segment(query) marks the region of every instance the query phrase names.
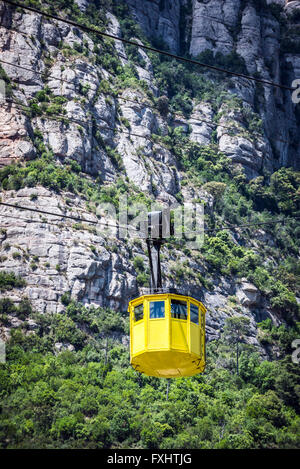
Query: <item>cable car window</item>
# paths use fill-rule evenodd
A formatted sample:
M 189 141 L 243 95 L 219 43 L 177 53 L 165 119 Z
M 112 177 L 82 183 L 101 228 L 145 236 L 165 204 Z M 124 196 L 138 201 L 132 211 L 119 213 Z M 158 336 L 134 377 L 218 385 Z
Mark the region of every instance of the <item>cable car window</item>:
M 186 301 L 171 299 L 171 317 L 178 319 L 187 319 L 187 303 Z
M 153 301 L 155 302 L 150 302 L 150 319 L 159 318 L 164 318 L 165 316 L 165 302 L 163 301 Z
M 190 303 L 190 321 L 196 324 L 199 324 L 199 310 L 198 306 L 197 306 L 192 303 Z
M 135 307 L 134 308 L 134 320 L 135 322 L 139 321 L 143 319 L 143 303 Z

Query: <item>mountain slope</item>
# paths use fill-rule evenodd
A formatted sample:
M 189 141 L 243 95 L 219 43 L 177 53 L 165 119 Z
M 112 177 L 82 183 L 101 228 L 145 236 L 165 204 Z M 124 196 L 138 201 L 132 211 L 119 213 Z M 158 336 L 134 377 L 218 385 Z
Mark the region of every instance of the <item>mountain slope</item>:
M 136 238 L 118 239 L 115 233 L 107 237 L 91 224 L 0 206 L 1 228 L 1 335 L 8 343 L 11 367 L 18 366 L 16 382 L 8 381 L 3 388 L 5 429 L 2 439 L 4 446 L 31 446 L 38 431 L 43 431 L 37 445 L 81 447 L 87 440 L 91 447 L 108 447 L 119 442 L 124 445 L 193 447 L 290 447 L 296 444 L 297 389 L 293 390 L 298 366 L 291 363 L 291 341 L 297 337 L 299 290 L 299 140 L 299 108 L 292 103 L 289 91 L 190 65 L 111 40 L 0 2 L 1 77 L 5 81 L 7 102 L 0 110 L 2 121 L 0 159 L 1 202 L 84 218 L 95 222 L 114 221 L 103 211 L 99 213 L 99 203 L 110 203 L 117 213 L 120 197 L 126 194 L 131 202 L 171 204 L 202 201 L 205 205 L 205 227 L 217 230 L 206 236 L 202 249 L 190 249 L 184 240 L 173 240 L 162 249 L 164 281 L 167 286 L 178 285 L 207 304 L 207 338 L 210 343 L 208 373 L 203 377 L 176 383 L 169 403 L 164 402 L 164 383 L 135 375 L 128 366 L 128 340 L 127 303 L 149 280 L 145 245 Z M 197 58 L 201 62 L 290 86 L 299 71 L 299 53 L 294 29 L 297 18 L 297 2 L 285 9 L 278 2 L 210 1 L 147 2 L 142 11 L 139 2 L 73 1 L 58 0 L 50 3 L 29 0 L 23 4 L 40 8 L 130 39 Z M 243 350 L 241 376 L 237 378 L 223 327 L 233 315 L 250 319 Z M 23 412 L 33 412 L 30 402 L 35 395 L 40 418 L 28 418 L 17 435 L 13 401 L 18 399 L 18 384 L 28 359 L 35 361 L 25 381 L 30 389 Z M 116 395 L 105 412 L 106 393 L 125 386 L 127 412 L 117 413 L 111 430 L 107 412 L 115 412 L 120 398 Z M 236 225 L 271 222 L 284 218 L 284 223 L 221 230 L 227 224 Z M 71 409 L 72 393 L 62 402 L 63 386 L 73 386 L 79 402 Z M 52 362 L 58 369 L 54 385 L 46 371 Z M 91 387 L 94 402 L 84 403 L 84 386 Z M 144 414 L 145 402 L 150 399 L 155 418 Z M 217 416 L 211 403 L 208 412 L 203 409 L 211 398 L 221 408 Z M 186 413 L 186 419 L 171 422 L 171 413 Z M 260 431 L 266 435 L 259 444 L 259 415 L 266 415 Z M 258 407 L 260 396 L 266 394 L 266 410 Z M 233 395 L 226 396 L 232 386 L 239 403 L 236 410 Z M 141 426 L 135 426 L 136 415 L 144 415 Z M 263 361 L 277 356 L 281 364 Z M 44 392 L 49 400 L 41 409 Z M 139 389 L 141 396 L 135 400 L 133 391 Z M 290 428 L 285 439 L 281 427 Z M 3 366 L 3 383 L 8 372 Z M 155 391 L 161 396 L 155 404 Z M 29 354 L 32 346 L 38 355 Z M 112 345 L 105 343 L 107 334 Z M 287 390 L 282 385 L 286 376 Z

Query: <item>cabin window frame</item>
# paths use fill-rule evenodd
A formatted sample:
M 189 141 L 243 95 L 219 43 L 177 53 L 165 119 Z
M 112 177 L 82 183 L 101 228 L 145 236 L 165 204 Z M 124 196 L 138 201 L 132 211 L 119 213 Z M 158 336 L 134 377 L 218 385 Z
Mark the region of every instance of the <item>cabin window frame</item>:
M 183 321 L 187 321 L 188 319 L 188 302 L 187 300 L 183 300 L 175 298 L 171 298 L 170 301 L 170 313 L 171 319 L 179 320 Z M 177 317 L 173 316 L 172 309 L 172 303 L 173 301 L 183 303 L 185 303 L 186 307 L 186 317 Z
M 200 310 L 200 306 L 195 303 L 191 301 L 190 304 L 190 322 L 199 326 L 200 324 L 201 326 Z M 198 309 L 198 318 L 197 322 L 196 322 L 192 320 L 192 316 L 191 311 L 192 307 L 194 307 Z
M 165 319 L 166 317 L 166 301 L 164 300 L 149 300 L 149 320 L 161 319 Z M 151 317 L 151 304 L 154 303 L 162 303 L 164 304 L 164 308 L 163 313 L 165 315 L 158 317 Z
M 144 320 L 144 303 L 142 302 L 138 304 L 133 307 L 133 321 L 135 325 L 137 323 Z M 136 319 L 135 311 L 137 307 L 138 308 L 141 307 L 142 307 L 142 317 L 140 319 Z

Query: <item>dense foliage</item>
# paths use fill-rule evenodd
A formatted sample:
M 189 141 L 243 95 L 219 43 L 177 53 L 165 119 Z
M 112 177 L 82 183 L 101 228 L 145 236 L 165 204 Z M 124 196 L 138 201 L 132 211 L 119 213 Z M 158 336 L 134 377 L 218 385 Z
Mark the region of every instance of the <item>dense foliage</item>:
M 76 194 L 79 194 L 89 202 L 87 205 L 88 209 L 95 211 L 98 203 L 110 203 L 118 209 L 120 195 L 126 193 L 130 202 L 139 201 L 149 205 L 149 198 L 136 187 L 132 184 L 129 184 L 128 179 L 120 177 L 114 185 L 103 185 L 100 175 L 95 178 L 90 178 L 81 172 L 81 166 L 74 160 L 70 159 L 66 159 L 63 164 L 59 164 L 55 159 L 52 150 L 47 148 L 41 139 L 39 131 L 35 131 L 35 137 L 34 141 L 37 148 L 37 154 L 39 157 L 29 162 L 25 165 L 19 164 L 12 164 L 0 170 L 0 187 L 4 190 L 18 190 L 24 187 L 34 187 L 41 185 L 58 193 L 66 191 Z
M 0 435 L 1 448 L 220 448 L 240 449 L 247 448 L 300 448 L 299 431 L 299 367 L 291 362 L 291 343 L 297 334 L 283 326 L 275 327 L 266 320 L 261 325 L 261 340 L 276 348 L 277 361 L 263 361 L 253 347 L 240 341 L 239 376 L 236 372 L 235 353 L 225 332 L 220 340 L 209 343 L 207 349 L 208 366 L 205 374 L 192 378 L 172 380 L 167 401 L 166 396 L 166 380 L 147 377 L 136 372 L 129 366 L 128 348 L 119 342 L 117 335 L 128 331 L 128 321 L 109 310 L 89 309 L 71 301 L 63 314 L 53 316 L 38 315 L 34 316 L 38 326 L 35 334 L 23 334 L 27 324 L 25 319 L 23 330 L 14 330 L 7 346 L 7 363 L 0 365 L 1 400 Z M 74 345 L 75 351 L 65 350 L 58 352 L 53 345 L 61 340 Z
M 291 362 L 292 341 L 299 336 L 299 306 L 296 298 L 300 296 L 299 229 L 296 218 L 300 212 L 299 173 L 290 168 L 282 168 L 272 174 L 263 174 L 247 183 L 244 174 L 218 149 L 216 130 L 208 146 L 189 141 L 189 132 L 169 126 L 167 136 L 158 130 L 150 140 L 172 151 L 182 172 L 182 186 L 190 184 L 197 189 L 206 191 L 214 197 L 214 212 L 206 215 L 206 225 L 212 229 L 196 259 L 205 269 L 205 274 L 190 269 L 187 261 L 170 264 L 170 276 L 178 283 L 185 277 L 213 292 L 212 278 L 224 277 L 230 280 L 245 277 L 256 285 L 268 306 L 283 324 L 277 328 L 269 318 L 259 324 L 258 339 L 266 354 L 263 358 L 256 347 L 247 344 L 249 317 L 228 318 L 220 338 L 207 344 L 207 372 L 194 378 L 173 380 L 166 400 L 166 381 L 140 375 L 130 367 L 127 341 L 129 330 L 127 315 L 101 308 L 88 308 L 72 301 L 69 291 L 62 295 L 63 312 L 52 315 L 35 313 L 26 297 L 17 305 L 8 296 L 11 290 L 25 287 L 25 282 L 13 273 L 0 272 L 0 324 L 4 329 L 13 326 L 7 346 L 7 362 L 0 365 L 0 447 L 7 448 L 286 448 L 300 448 L 299 389 L 299 366 Z M 262 137 L 262 123 L 259 115 L 242 106 L 241 100 L 227 92 L 230 78 L 223 81 L 218 77 L 168 58 L 149 53 L 159 97 L 153 95 L 145 81 L 139 79 L 135 65 L 145 66 L 144 59 L 134 46 L 125 47 L 130 62 L 122 67 L 112 42 L 91 34 L 95 46 L 92 52 L 81 38 L 71 46 L 61 43 L 58 48 L 66 59 L 86 58 L 105 69 L 107 78 L 100 77 L 96 96 L 103 95 L 107 101 L 116 100 L 119 89 L 134 88 L 142 92 L 157 112 L 171 123 L 175 116 L 189 117 L 196 102 L 208 103 L 215 114 L 212 123 L 216 125 L 226 113 L 237 111 L 241 119 L 228 123 L 228 133 L 253 140 Z M 38 129 L 33 129 L 31 137 L 37 156 L 30 161 L 8 166 L 0 170 L 0 182 L 2 191 L 16 191 L 24 187 L 44 186 L 57 193 L 72 192 L 86 200 L 88 209 L 94 211 L 100 202 L 110 202 L 117 208 L 119 196 L 126 193 L 130 202 L 141 201 L 149 205 L 155 194 L 145 195 L 122 174 L 122 158 L 113 147 L 104 144 L 100 131 L 91 117 L 95 145 L 107 154 L 121 175 L 112 185 L 103 184 L 101 174 L 88 176 L 77 162 L 71 159 L 59 162 Z M 129 14 L 128 8 L 122 1 L 98 0 L 90 3 L 84 15 L 73 0 L 57 0 L 53 1 L 25 0 L 24 4 L 44 9 L 54 14 L 61 11 L 77 22 L 103 30 L 107 25 L 105 11 L 108 7 L 119 17 L 123 38 L 136 37 L 150 44 Z M 71 123 L 64 116 L 65 97 L 55 95 L 46 86 L 32 96 L 23 112 L 30 118 L 58 119 L 63 130 Z M 239 54 L 222 55 L 204 51 L 197 60 L 244 73 L 245 65 Z M 284 223 L 264 226 L 263 233 L 257 228 L 222 230 L 225 224 L 263 223 L 284 216 Z M 141 255 L 132 258 L 139 286 L 147 285 L 149 276 Z M 89 87 L 81 83 L 78 91 L 83 109 L 87 110 Z M 191 259 L 192 254 L 181 241 L 166 246 L 170 253 L 175 248 Z M 1 66 L 0 76 L 6 83 L 9 96 L 13 93 L 13 86 Z M 128 130 L 131 123 L 118 113 L 117 120 Z M 54 59 L 43 49 L 45 64 L 50 66 Z M 151 44 L 166 50 L 166 45 L 157 39 Z M 234 296 L 231 300 L 235 312 L 241 312 Z M 254 1 L 255 6 L 262 9 L 265 2 Z M 74 224 L 74 230 L 83 228 L 82 224 Z M 22 255 L 14 250 L 13 259 Z M 78 125 L 78 133 L 85 130 Z
M 10 290 L 14 288 L 18 288 L 24 286 L 25 284 L 25 280 L 20 277 L 15 275 L 14 272 L 9 272 L 1 271 L 0 274 L 0 292 L 2 292 L 6 290 Z

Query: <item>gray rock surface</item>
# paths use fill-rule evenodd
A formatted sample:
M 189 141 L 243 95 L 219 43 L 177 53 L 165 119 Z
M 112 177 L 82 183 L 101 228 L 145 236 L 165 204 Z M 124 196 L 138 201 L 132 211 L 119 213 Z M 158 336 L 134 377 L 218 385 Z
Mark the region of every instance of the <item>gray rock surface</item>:
M 194 57 L 208 49 L 215 54 L 220 53 L 225 55 L 236 52 L 244 59 L 248 74 L 254 76 L 258 73 L 264 80 L 280 83 L 283 70 L 289 67 L 287 85 L 291 86 L 293 79 L 299 76 L 299 55 L 281 54 L 280 49 L 281 45 L 280 26 L 279 18 L 270 10 L 266 10 L 262 13 L 250 2 L 246 3 L 239 0 L 208 0 L 204 2 L 193 0 L 193 8 L 190 53 Z M 270 168 L 269 161 L 273 160 L 272 167 L 276 167 L 271 146 L 276 150 L 279 165 L 300 167 L 299 143 L 295 133 L 296 121 L 290 94 L 279 89 L 275 90 L 265 85 L 260 106 L 260 113 L 264 120 L 265 126 L 265 135 L 269 138 L 268 146 L 264 150 L 264 155 L 268 161 L 268 168 Z M 245 102 L 253 105 L 257 89 L 254 85 L 249 88 L 250 82 L 241 80 L 235 90 Z M 243 163 L 250 177 L 256 176 L 254 169 L 259 170 L 261 163 L 261 156 L 256 155 L 253 148 Z M 290 13 L 300 8 L 300 1 L 292 1 L 286 7 L 285 12 Z M 229 145 L 229 156 L 240 151 L 233 151 L 232 144 Z M 275 3 L 284 7 L 284 1 L 280 0 L 276 2 L 270 1 L 270 5 Z
M 180 43 L 179 20 L 180 22 L 180 8 L 181 0 L 146 0 L 142 2 L 139 0 L 125 0 L 131 10 L 133 17 L 141 26 L 145 34 L 150 38 L 160 38 L 168 45 L 170 52 L 178 52 Z
M 95 61 L 93 50 L 95 45 L 88 35 L 64 24 L 55 24 L 32 13 L 13 13 L 7 5 L 0 3 L 0 41 L 1 59 L 12 64 L 2 63 L 2 67 L 15 85 L 13 92 L 14 103 L 0 107 L 0 163 L 5 165 L 18 160 L 29 160 L 35 157 L 34 130 L 40 130 L 45 145 L 50 147 L 57 161 L 63 162 L 67 158 L 75 160 L 87 175 L 100 176 L 103 184 L 114 183 L 120 175 L 131 185 L 166 205 L 175 203 L 180 192 L 186 201 L 205 200 L 207 212 L 213 213 L 214 198 L 197 186 L 181 184 L 183 175 L 174 154 L 158 140 L 153 141 L 152 134 L 168 135 L 168 126 L 182 128 L 191 140 L 205 146 L 213 142 L 236 165 L 244 169 L 249 180 L 265 171 L 271 172 L 281 165 L 299 167 L 300 156 L 299 131 L 294 107 L 288 92 L 256 84 L 245 79 L 231 79 L 227 81 L 228 90 L 242 101 L 239 106 L 214 108 L 206 99 L 194 102 L 190 117 L 162 115 L 156 110 L 146 93 L 139 89 L 125 87 L 118 97 L 99 91 L 99 86 L 111 83 L 112 75 Z M 53 216 L 49 225 L 37 214 L 0 206 L 1 229 L 5 230 L 0 247 L 0 270 L 13 271 L 26 280 L 26 287 L 9 292 L 10 296 L 16 303 L 27 296 L 35 309 L 41 312 L 58 313 L 64 309 L 61 299 L 62 293 L 71 292 L 71 297 L 86 304 L 105 306 L 126 312 L 128 300 L 139 292 L 132 260 L 137 255 L 144 255 L 143 247 L 137 247 L 131 238 L 127 242 L 92 231 L 88 225 L 76 230 L 72 222 Z M 287 85 L 300 75 L 300 56 L 292 52 L 281 54 L 280 20 L 270 11 L 262 13 L 242 0 L 193 0 L 190 14 L 190 30 L 185 31 L 190 53 L 195 57 L 207 49 L 224 54 L 236 52 L 244 59 L 248 74 L 258 75 L 266 80 L 280 82 L 284 74 Z M 251 332 L 249 341 L 255 343 L 254 309 L 270 315 L 259 292 L 246 281 L 239 285 L 232 284 L 229 280 L 212 278 L 214 285 L 212 293 L 198 284 L 185 280 L 179 285 L 209 305 L 207 316 L 207 333 L 210 340 L 219 338 L 226 317 L 238 313 L 251 316 Z M 126 0 L 134 17 L 138 21 L 147 37 L 163 40 L 172 52 L 179 53 L 182 45 L 180 14 L 189 3 L 183 0 L 147 1 Z M 16 191 L 6 191 L 1 194 L 2 201 L 23 206 L 36 207 L 59 214 L 70 213 L 94 220 L 96 216 L 87 211 L 85 199 L 66 193 L 58 194 L 40 186 Z M 47 84 L 53 95 L 65 97 L 64 111 L 68 124 L 49 116 L 27 118 L 21 105 L 28 105 L 36 92 L 44 88 L 43 74 L 46 70 L 48 75 Z M 174 250 L 163 263 L 163 271 L 168 274 L 166 285 L 175 286 L 175 277 L 170 270 L 169 260 L 176 264 L 188 261 L 190 268 L 206 274 L 204 263 Z M 148 54 L 140 46 L 138 53 L 144 65 L 136 67 L 137 77 L 146 82 L 156 99 L 159 93 Z M 253 138 L 247 130 L 245 115 L 256 110 L 264 122 L 264 129 Z M 87 45 L 87 54 L 64 55 L 61 44 L 72 49 L 78 43 Z M 109 12 L 108 32 L 120 35 L 121 29 L 117 18 Z M 128 64 L 125 46 L 116 40 L 115 47 L 123 66 Z M 121 173 L 107 147 L 118 153 L 124 168 Z M 256 240 L 273 245 L 270 237 L 261 229 Z M 298 7 L 299 2 L 293 1 L 284 10 L 289 13 Z M 88 0 L 76 0 L 82 12 L 87 7 Z M 19 327 L 23 321 L 11 317 L 11 327 Z M 30 333 L 37 327 L 30 318 L 27 325 Z M 67 212 L 66 198 L 72 200 L 72 210 Z M 58 343 L 57 351 L 68 348 L 69 344 Z M 1 332 L 7 337 L 8 330 L 6 326 Z M 81 86 L 85 86 L 85 95 L 79 92 Z M 45 61 L 44 48 L 50 53 Z M 228 299 L 236 296 L 236 303 Z M 112 221 L 108 216 L 102 220 Z
M 238 299 L 243 306 L 257 306 L 259 303 L 260 298 L 260 294 L 257 288 L 252 284 L 244 280 L 240 287 L 237 291 L 236 295 Z

